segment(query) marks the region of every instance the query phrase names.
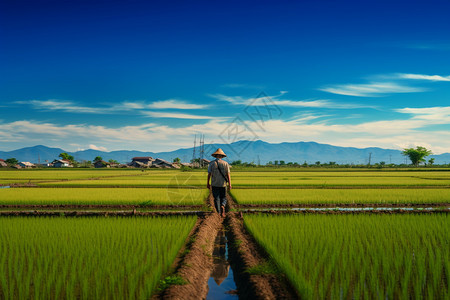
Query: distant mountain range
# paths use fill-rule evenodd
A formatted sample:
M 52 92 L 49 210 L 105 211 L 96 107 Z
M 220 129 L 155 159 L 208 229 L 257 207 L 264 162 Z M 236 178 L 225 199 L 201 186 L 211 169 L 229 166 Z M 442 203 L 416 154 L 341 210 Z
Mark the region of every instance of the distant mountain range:
M 259 141 L 240 141 L 229 144 L 205 144 L 204 149 L 204 157 L 208 159 L 212 158 L 210 155 L 220 146 L 228 156 L 227 159 L 230 162 L 236 160 L 265 164 L 270 161 L 281 160 L 286 162 L 311 163 L 318 161 L 323 163 L 332 161 L 341 164 L 353 163 L 356 164 L 367 164 L 370 156 L 372 164 L 383 161 L 387 163 L 401 163 L 408 162 L 399 150 L 385 149 L 373 147 L 369 148 L 341 147 L 311 142 L 279 143 L 275 144 L 257 140 Z M 69 152 L 59 148 L 51 148 L 41 145 L 32 147 L 28 147 L 11 151 L 0 151 L 0 158 L 5 159 L 14 157 L 20 161 L 28 161 L 34 163 L 49 161 L 50 162 L 57 158 L 60 153 L 66 152 L 74 156 L 77 161 L 88 160 L 92 161 L 96 156 L 100 156 L 105 160 L 113 159 L 123 163 L 130 162 L 133 157 L 140 156 L 150 156 L 156 158 L 160 158 L 170 161 L 178 157 L 184 162 L 190 161 L 193 156 L 193 148 L 180 149 L 169 152 L 161 152 L 157 153 L 153 152 L 131 151 L 127 150 L 106 152 L 91 149 L 74 152 Z M 429 156 L 435 158 L 435 163 L 438 164 L 450 163 L 450 153 Z M 197 146 L 196 151 L 196 157 L 200 156 L 200 150 Z

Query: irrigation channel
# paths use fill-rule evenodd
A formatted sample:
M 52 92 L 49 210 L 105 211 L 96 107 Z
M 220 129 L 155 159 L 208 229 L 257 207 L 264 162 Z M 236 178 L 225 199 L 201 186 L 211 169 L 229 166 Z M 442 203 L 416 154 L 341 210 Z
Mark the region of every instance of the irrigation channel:
M 234 277 L 229 255 L 229 247 L 227 233 L 225 227 L 221 227 L 219 230 L 214 242 L 213 259 L 213 269 L 208 282 L 209 292 L 208 290 L 207 300 L 238 299 L 237 288 Z
M 187 207 L 160 207 L 156 210 L 137 206 L 88 206 L 84 207 L 68 206 L 9 206 L 5 205 L 0 207 L 0 216 L 55 216 L 78 217 L 103 216 L 121 216 L 126 217 L 147 216 L 196 215 L 198 219 L 188 238 L 187 243 L 181 251 L 173 269 L 173 275 L 181 277 L 186 284 L 172 285 L 152 297 L 152 299 L 294 299 L 299 298 L 297 293 L 283 274 L 248 271 L 270 263 L 270 257 L 247 231 L 243 223 L 243 215 L 256 213 L 271 214 L 301 213 L 322 214 L 394 213 L 424 214 L 441 213 L 448 213 L 450 209 L 449 205 L 431 206 L 426 205 L 410 207 L 403 206 L 345 207 L 313 207 L 247 206 L 235 204 L 231 196 L 228 196 L 227 215 L 224 219 L 214 212 L 212 195 L 208 196 L 203 206 Z

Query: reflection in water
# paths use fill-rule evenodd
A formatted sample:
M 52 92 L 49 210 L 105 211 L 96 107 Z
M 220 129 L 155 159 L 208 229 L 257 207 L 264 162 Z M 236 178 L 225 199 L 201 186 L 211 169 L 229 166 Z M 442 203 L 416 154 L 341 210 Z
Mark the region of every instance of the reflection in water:
M 225 235 L 225 230 L 220 230 L 215 240 L 215 244 L 213 252 L 214 264 L 213 271 L 211 275 L 216 283 L 220 286 L 223 281 L 227 278 L 230 266 L 226 256 L 226 247 L 227 239 Z
M 235 295 L 236 287 L 233 276 L 233 272 L 228 261 L 228 250 L 227 239 L 225 234 L 225 230 L 223 227 L 218 233 L 216 237 L 215 242 L 213 253 L 214 264 L 211 276 L 208 281 L 209 291 L 206 299 L 212 299 L 216 300 L 225 299 L 237 299 L 237 295 Z

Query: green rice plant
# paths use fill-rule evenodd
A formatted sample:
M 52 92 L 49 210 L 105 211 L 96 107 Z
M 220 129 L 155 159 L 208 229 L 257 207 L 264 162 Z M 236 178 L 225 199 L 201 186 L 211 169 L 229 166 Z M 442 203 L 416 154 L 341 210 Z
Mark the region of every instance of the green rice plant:
M 196 217 L 112 218 L 66 218 L 62 217 L 42 218 L 0 217 L 0 299 L 9 299 L 149 299 L 154 292 L 159 281 L 168 270 L 196 221 Z
M 234 186 L 274 186 L 345 186 L 349 185 L 364 186 L 450 186 L 450 171 L 386 171 L 346 170 L 306 171 L 297 169 L 288 171 L 270 170 L 265 169 L 257 172 L 237 171 L 232 170 L 232 181 Z M 49 169 L 47 170 L 0 170 L 0 184 L 24 183 L 29 182 L 41 185 L 56 187 L 71 186 L 75 187 L 92 186 L 122 187 L 127 186 L 176 186 L 180 185 L 195 186 L 205 186 L 207 173 L 205 169 L 193 172 L 183 172 L 179 170 L 164 170 L 114 169 L 110 170 L 76 169 Z
M 433 203 L 446 204 L 450 204 L 450 189 L 234 189 L 230 191 L 232 195 L 236 200 L 238 204 L 264 204 L 268 205 L 277 204 L 428 204 Z
M 297 290 L 301 298 L 314 299 L 354 299 L 362 298 L 379 299 L 406 299 L 415 298 L 446 299 L 449 295 L 448 269 L 450 258 L 449 244 L 450 236 L 450 222 L 447 214 L 420 215 L 297 215 L 248 215 L 244 217 L 246 227 L 266 250 Z
M 66 169 L 54 169 L 50 168 L 45 170 L 32 170 L 34 169 L 26 170 L 0 170 L 0 181 L 13 183 L 19 181 L 44 181 L 51 180 L 55 181 L 64 180 L 80 179 L 99 178 L 119 176 L 138 176 L 143 174 L 140 170 L 134 169 L 108 169 L 110 170 L 102 169 L 74 169 L 70 168 Z
M 139 188 L 135 189 L 117 188 L 113 189 L 107 188 L 13 188 L 0 190 L 0 205 L 139 205 L 143 206 L 162 205 L 202 205 L 209 192 L 207 189 L 171 188 Z
M 363 171 L 335 170 L 333 171 L 305 171 L 277 172 L 273 171 L 257 172 L 232 172 L 232 181 L 235 186 L 345 186 L 349 185 L 362 186 L 450 186 L 450 172 L 446 171 L 413 172 L 383 171 Z
M 143 187 L 147 186 L 156 187 L 188 187 L 193 186 L 197 187 L 202 186 L 206 186 L 206 179 L 207 173 L 196 173 L 176 171 L 168 171 L 149 171 L 142 175 L 138 174 L 137 176 L 121 176 L 100 178 L 96 180 L 88 179 L 77 179 L 66 181 L 59 181 L 41 182 L 37 185 L 51 187 L 93 187 L 137 187 L 135 186 Z

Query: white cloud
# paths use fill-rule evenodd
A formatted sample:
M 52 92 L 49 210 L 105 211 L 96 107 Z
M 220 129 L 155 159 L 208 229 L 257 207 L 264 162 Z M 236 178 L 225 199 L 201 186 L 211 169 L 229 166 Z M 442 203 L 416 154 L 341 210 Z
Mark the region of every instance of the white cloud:
M 108 151 L 106 147 L 97 146 L 93 144 L 90 144 L 89 147 L 89 149 L 101 151 Z
M 91 107 L 80 105 L 71 101 L 53 99 L 48 100 L 40 100 L 18 101 L 15 103 L 30 105 L 35 109 L 51 111 L 62 111 L 72 113 L 106 114 L 134 111 L 147 111 L 150 109 L 177 109 L 181 110 L 198 109 L 204 109 L 210 106 L 207 105 L 194 104 L 178 100 L 172 100 L 157 101 L 150 103 L 125 101 L 121 103 L 112 105 L 107 105 L 96 107 Z
M 417 74 L 407 74 L 402 73 L 398 74 L 398 77 L 404 79 L 415 79 L 419 80 L 438 81 L 450 81 L 450 76 L 431 75 Z
M 39 100 L 21 101 L 17 101 L 16 103 L 21 104 L 30 104 L 33 108 L 37 109 L 55 111 L 62 111 L 74 113 L 86 113 L 103 114 L 109 112 L 109 108 L 94 107 L 80 106 L 73 102 L 69 101 L 53 99 L 48 100 L 43 101 Z
M 395 148 L 400 149 L 405 145 L 415 144 L 420 145 L 425 145 L 437 154 L 450 151 L 450 130 L 439 130 L 431 131 L 425 127 L 432 125 L 442 125 L 449 124 L 450 107 L 430 107 L 428 108 L 402 108 L 395 111 L 406 115 L 411 114 L 410 118 L 395 120 L 382 120 L 352 124 L 342 124 L 342 120 L 337 124 L 318 116 L 308 114 L 298 115 L 295 119 L 285 120 L 274 119 L 266 121 L 262 129 L 259 123 L 246 121 L 247 126 L 256 134 L 258 138 L 270 142 L 284 142 L 313 141 L 341 146 Z M 205 142 L 212 141 L 223 143 L 219 135 L 231 124 L 227 120 L 214 118 L 207 121 L 203 124 L 193 124 L 182 127 L 174 127 L 149 123 L 135 126 L 111 127 L 77 124 L 62 125 L 32 121 L 18 121 L 10 123 L 0 123 L 0 136 L 3 143 L 42 143 L 57 146 L 73 144 L 82 145 L 90 144 L 90 148 L 95 147 L 100 149 L 99 144 L 103 147 L 111 150 L 132 149 L 147 151 L 165 151 L 192 146 L 193 134 L 204 133 L 207 137 Z
M 392 93 L 408 93 L 423 92 L 427 90 L 427 89 L 419 87 L 414 87 L 403 85 L 393 82 L 371 82 L 366 84 L 352 84 L 330 85 L 319 90 L 330 93 L 342 95 L 364 97 L 377 97 Z
M 210 116 L 206 116 L 190 114 L 174 113 L 160 112 L 156 112 L 144 111 L 146 112 L 142 112 L 142 114 L 155 118 L 169 118 L 184 119 L 203 120 L 210 119 L 214 119 L 218 117 Z
M 235 105 L 246 105 L 259 106 L 274 105 L 284 107 L 291 107 L 316 108 L 333 108 L 344 109 L 361 108 L 365 108 L 370 107 L 357 104 L 343 103 L 339 103 L 328 100 L 323 99 L 313 100 L 299 100 L 277 99 L 279 97 L 287 93 L 286 91 L 282 91 L 280 95 L 274 96 L 250 97 L 248 98 L 240 96 L 229 96 L 221 94 L 210 94 L 209 96 L 219 100 L 228 102 Z
M 171 99 L 170 100 L 158 101 L 152 103 L 147 105 L 146 107 L 148 108 L 161 109 L 203 109 L 209 107 L 209 105 L 207 105 L 193 104 L 182 101 Z
M 401 113 L 409 114 L 413 115 L 413 119 L 426 120 L 430 124 L 450 124 L 450 106 L 445 107 L 437 107 L 415 108 L 405 108 L 397 109 L 394 111 Z

